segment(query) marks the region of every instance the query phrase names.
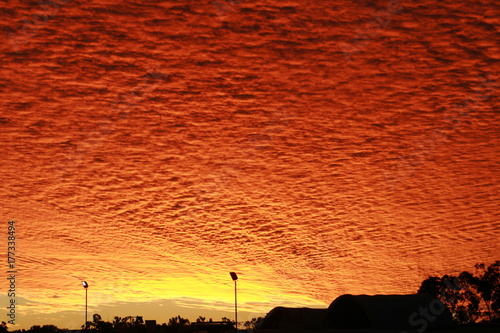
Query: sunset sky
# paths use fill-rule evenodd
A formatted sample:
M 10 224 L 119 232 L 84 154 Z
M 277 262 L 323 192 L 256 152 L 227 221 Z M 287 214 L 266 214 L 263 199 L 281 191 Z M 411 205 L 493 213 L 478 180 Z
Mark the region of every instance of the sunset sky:
M 276 306 L 325 308 L 341 294 L 415 293 L 425 277 L 474 270 L 475 263 L 500 260 L 499 178 L 500 174 L 499 55 L 499 6 L 497 0 L 392 1 L 218 0 L 189 1 L 119 0 L 3 0 L 0 6 L 0 93 L 1 165 L 0 215 L 4 230 L 0 243 L 7 252 L 7 221 L 16 220 L 16 324 L 12 329 L 52 323 L 62 328 L 79 328 L 85 320 L 85 291 L 79 281 L 87 280 L 89 312 L 110 321 L 116 316 L 142 316 L 162 323 L 179 314 L 194 321 L 200 315 L 217 320 L 224 316 L 234 319 L 234 285 L 228 272 L 238 273 L 239 321 L 264 315 Z M 0 301 L 2 319 L 6 318 L 8 281 L 3 279 Z M 7 277 L 7 259 L 4 255 L 2 266 Z

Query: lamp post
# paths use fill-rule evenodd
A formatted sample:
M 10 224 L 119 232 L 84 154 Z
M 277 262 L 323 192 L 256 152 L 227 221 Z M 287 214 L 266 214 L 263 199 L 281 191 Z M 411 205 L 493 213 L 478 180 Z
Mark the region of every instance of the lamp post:
M 87 311 L 88 289 L 89 284 L 85 281 L 81 281 L 82 284 L 85 289 L 85 324 L 84 326 L 86 330 L 87 328 L 87 321 L 88 323 L 87 315 Z
M 235 284 L 235 322 L 236 330 L 238 330 L 238 326 L 237 311 L 237 283 L 238 277 L 236 273 L 234 272 L 230 272 L 230 275 Z

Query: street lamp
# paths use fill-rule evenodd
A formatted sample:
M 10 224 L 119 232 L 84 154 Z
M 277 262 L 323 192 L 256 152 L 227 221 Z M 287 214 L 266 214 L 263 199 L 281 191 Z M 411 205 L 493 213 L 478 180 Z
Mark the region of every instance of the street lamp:
M 85 289 L 85 330 L 87 327 L 87 321 L 88 323 L 87 316 L 87 311 L 88 289 L 89 286 L 87 282 L 85 281 L 81 281 L 82 284 Z
M 236 273 L 234 272 L 230 272 L 230 275 L 235 284 L 235 314 L 236 330 L 238 330 L 238 326 L 237 311 L 237 283 L 238 277 Z

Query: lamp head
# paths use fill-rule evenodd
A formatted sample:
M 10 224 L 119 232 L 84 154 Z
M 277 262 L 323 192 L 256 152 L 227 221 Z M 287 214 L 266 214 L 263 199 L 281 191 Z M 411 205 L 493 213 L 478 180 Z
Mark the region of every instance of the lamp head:
M 83 281 L 81 282 L 84 288 L 87 289 L 89 285 L 88 284 L 86 281 Z
M 233 281 L 239 280 L 238 279 L 238 277 L 236 273 L 234 272 L 230 272 L 231 277 Z

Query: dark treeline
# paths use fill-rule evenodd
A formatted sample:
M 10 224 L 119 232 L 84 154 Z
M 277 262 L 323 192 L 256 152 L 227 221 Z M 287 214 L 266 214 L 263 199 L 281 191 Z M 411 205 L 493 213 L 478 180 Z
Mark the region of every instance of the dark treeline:
M 423 281 L 417 293 L 423 293 L 430 294 L 438 299 L 450 310 L 454 322 L 460 325 L 481 322 L 488 323 L 496 323 L 500 322 L 500 261 L 497 261 L 487 267 L 483 263 L 475 265 L 476 272 L 474 274 L 467 271 L 464 271 L 457 275 L 445 275 L 441 277 L 432 276 Z
M 81 333 L 85 333 L 85 331 L 96 331 L 104 333 L 148 333 L 152 332 L 159 333 L 170 333 L 182 331 L 182 328 L 191 324 L 190 320 L 179 315 L 169 319 L 168 323 L 158 324 L 152 326 L 143 321 L 142 317 L 136 317 L 132 316 L 120 317 L 116 316 L 112 322 L 102 320 L 100 314 L 93 314 L 93 320 L 81 326 Z M 66 333 L 67 329 L 61 329 L 54 325 L 44 325 L 42 326 L 36 325 L 27 330 L 24 329 L 12 331 L 12 333 Z M 235 322 L 225 317 L 215 323 L 211 318 L 207 320 L 206 317 L 200 316 L 194 321 L 198 324 L 212 324 L 227 325 L 227 327 L 234 327 Z M 260 317 L 242 323 L 245 329 L 254 329 Z M 5 322 L 1 322 L 0 333 L 8 333 L 8 328 Z

